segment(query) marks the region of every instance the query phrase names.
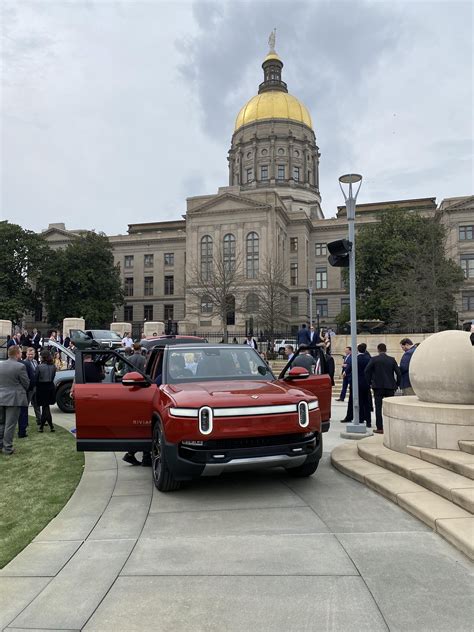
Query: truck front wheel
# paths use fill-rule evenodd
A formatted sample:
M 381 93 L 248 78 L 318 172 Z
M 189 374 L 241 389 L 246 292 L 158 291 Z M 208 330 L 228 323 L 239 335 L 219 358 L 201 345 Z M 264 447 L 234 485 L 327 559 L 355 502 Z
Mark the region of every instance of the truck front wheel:
M 304 463 L 300 466 L 292 468 L 287 468 L 287 473 L 294 477 L 306 477 L 310 476 L 315 473 L 319 464 L 319 458 L 314 461 Z
M 172 475 L 167 464 L 165 451 L 163 449 L 163 444 L 164 442 L 162 432 L 158 422 L 156 423 L 153 429 L 152 449 L 151 453 L 153 481 L 157 489 L 162 492 L 166 492 L 178 490 L 180 487 L 180 482 L 176 481 Z

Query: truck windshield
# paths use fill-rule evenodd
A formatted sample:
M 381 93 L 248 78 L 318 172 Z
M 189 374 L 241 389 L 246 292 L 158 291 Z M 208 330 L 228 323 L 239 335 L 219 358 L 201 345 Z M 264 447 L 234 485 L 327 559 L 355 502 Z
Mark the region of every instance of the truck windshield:
M 250 347 L 222 346 L 209 346 L 196 348 L 194 344 L 193 347 L 182 347 L 168 348 L 167 359 L 167 383 L 188 382 L 206 380 L 270 380 L 275 379 L 266 363 L 254 349 Z

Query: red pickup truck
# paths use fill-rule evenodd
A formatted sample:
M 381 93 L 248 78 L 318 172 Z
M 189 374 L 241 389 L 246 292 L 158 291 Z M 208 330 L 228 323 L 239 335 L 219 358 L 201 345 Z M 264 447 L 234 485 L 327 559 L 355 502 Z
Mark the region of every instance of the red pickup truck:
M 316 471 L 322 452 L 322 433 L 329 428 L 331 400 L 331 381 L 329 376 L 310 374 L 306 368 L 287 365 L 278 379 L 254 349 L 246 345 L 202 344 L 168 345 L 151 350 L 145 373 L 138 372 L 124 356 L 114 351 L 95 350 L 79 352 L 76 357 L 76 371 L 74 395 L 76 405 L 77 447 L 78 451 L 151 451 L 154 484 L 161 491 L 177 490 L 182 482 L 198 477 L 251 468 L 282 466 L 293 476 L 309 476 Z M 109 371 L 102 371 L 104 364 L 109 365 Z

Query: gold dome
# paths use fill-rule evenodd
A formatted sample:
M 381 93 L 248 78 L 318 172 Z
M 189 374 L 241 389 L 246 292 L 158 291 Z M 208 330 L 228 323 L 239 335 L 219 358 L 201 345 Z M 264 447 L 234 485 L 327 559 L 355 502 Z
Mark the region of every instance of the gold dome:
M 272 119 L 284 119 L 293 121 L 304 124 L 312 129 L 312 123 L 310 114 L 306 107 L 295 97 L 283 91 L 271 90 L 257 95 L 250 99 L 242 108 L 237 116 L 234 131 L 236 131 L 243 126 L 256 121 Z

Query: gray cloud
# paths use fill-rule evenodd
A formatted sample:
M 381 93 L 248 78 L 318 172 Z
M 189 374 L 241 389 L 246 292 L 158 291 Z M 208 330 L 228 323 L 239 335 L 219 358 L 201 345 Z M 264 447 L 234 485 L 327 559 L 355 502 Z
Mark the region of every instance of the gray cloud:
M 259 2 L 143 2 L 4 2 L 1 7 L 4 36 L 2 68 L 1 215 L 35 230 L 57 220 L 74 227 L 94 227 L 109 233 L 125 231 L 127 223 L 179 218 L 185 209 L 185 196 L 214 192 L 227 182 L 227 155 L 236 115 L 242 105 L 258 91 L 269 31 L 277 26 L 277 49 L 285 64 L 284 75 L 290 91 L 310 108 L 321 154 L 321 186 L 324 210 L 329 217 L 341 202 L 336 176 L 353 169 L 365 174 L 360 199 L 367 202 L 408 197 L 464 195 L 472 192 L 472 6 L 470 2 Z

